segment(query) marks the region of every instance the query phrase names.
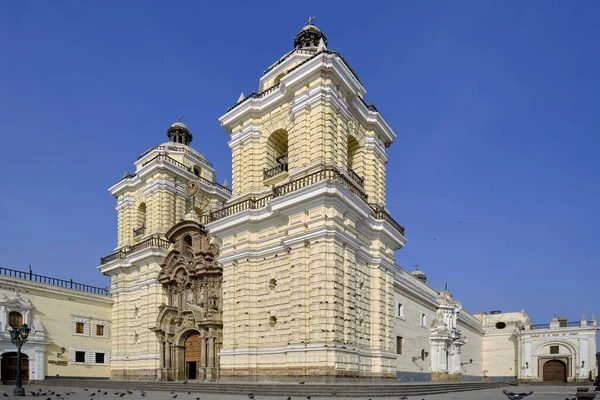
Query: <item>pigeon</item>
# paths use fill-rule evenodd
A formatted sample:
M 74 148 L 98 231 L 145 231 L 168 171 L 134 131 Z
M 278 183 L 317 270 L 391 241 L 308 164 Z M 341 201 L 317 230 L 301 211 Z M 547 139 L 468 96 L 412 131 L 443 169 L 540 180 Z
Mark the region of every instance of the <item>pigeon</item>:
M 187 379 L 186 381 L 183 382 L 184 385 L 188 383 Z
M 169 393 L 174 394 L 174 390 Z
M 305 381 L 301 381 L 301 382 L 298 383 L 300 384 L 305 384 Z
M 126 393 L 122 393 L 118 396 L 121 397 L 125 396 Z
M 291 400 L 291 396 L 287 396 L 289 397 L 285 400 Z
M 310 400 L 311 398 L 310 394 L 309 396 L 306 396 L 306 398 Z
M 84 388 L 84 391 L 88 391 L 88 389 L 86 388 Z
M 141 396 L 144 397 L 147 395 L 145 393 L 141 393 Z
M 101 392 L 101 389 L 98 389 L 97 392 Z
M 107 395 L 107 392 L 103 392 L 103 395 Z
M 191 395 L 191 392 L 188 391 L 187 394 L 190 395 Z
M 178 394 L 175 394 L 175 395 L 171 397 L 174 399 L 178 397 Z
M 509 400 L 521 400 L 526 397 L 532 394 L 534 392 L 532 391 L 528 393 L 522 392 L 524 393 L 518 393 L 508 392 L 507 390 L 503 389 L 502 392 L 506 395 Z
M 90 396 L 94 396 L 97 394 L 95 393 L 91 393 Z
M 398 399 L 400 400 L 408 400 L 408 397 L 407 396 L 403 396 Z
M 254 396 L 251 392 L 249 395 L 248 393 L 248 398 L 253 399 L 254 399 Z

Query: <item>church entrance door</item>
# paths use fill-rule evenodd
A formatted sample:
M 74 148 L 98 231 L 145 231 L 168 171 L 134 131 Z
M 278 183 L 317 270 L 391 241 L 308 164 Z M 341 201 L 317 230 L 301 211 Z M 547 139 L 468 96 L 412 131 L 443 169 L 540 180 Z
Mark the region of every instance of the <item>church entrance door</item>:
M 566 382 L 566 366 L 564 362 L 556 360 L 551 360 L 544 363 L 543 368 L 543 382 Z
M 17 358 L 17 352 L 10 352 L 4 353 L 1 357 L 1 364 L 0 371 L 1 379 L 3 384 L 13 384 L 16 380 Z M 28 356 L 22 353 L 21 354 L 21 378 L 23 382 L 29 381 L 29 363 Z
M 201 353 L 202 348 L 201 344 L 202 342 L 201 337 L 199 332 L 194 331 L 187 335 L 184 344 L 185 369 L 186 369 L 185 375 L 186 379 L 190 379 L 193 380 L 198 379 L 198 368 L 201 364 Z

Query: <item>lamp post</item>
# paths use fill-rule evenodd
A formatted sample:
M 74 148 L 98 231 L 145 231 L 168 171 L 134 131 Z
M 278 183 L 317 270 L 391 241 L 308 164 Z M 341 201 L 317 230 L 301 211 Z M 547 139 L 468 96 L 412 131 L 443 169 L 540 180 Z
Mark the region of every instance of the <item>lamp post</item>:
M 17 346 L 17 354 L 16 387 L 14 388 L 13 395 L 16 396 L 25 396 L 25 392 L 22 386 L 21 373 L 21 350 L 22 346 L 27 340 L 30 329 L 27 324 L 23 324 L 20 328 L 14 328 L 10 330 L 11 338 L 11 342 Z

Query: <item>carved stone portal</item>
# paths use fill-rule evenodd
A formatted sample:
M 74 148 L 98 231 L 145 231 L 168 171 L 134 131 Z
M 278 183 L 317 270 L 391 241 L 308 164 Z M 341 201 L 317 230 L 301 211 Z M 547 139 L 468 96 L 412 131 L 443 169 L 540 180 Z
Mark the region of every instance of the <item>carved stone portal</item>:
M 165 237 L 175 246 L 166 257 L 158 278 L 167 295 L 167 304 L 161 304 L 156 324 L 152 330 L 156 332 L 160 345 L 160 362 L 159 379 L 192 380 L 216 380 L 219 376 L 219 352 L 222 345 L 222 269 L 217 262 L 219 247 L 211 243 L 208 233 L 202 225 L 193 221 L 184 221 L 171 228 Z

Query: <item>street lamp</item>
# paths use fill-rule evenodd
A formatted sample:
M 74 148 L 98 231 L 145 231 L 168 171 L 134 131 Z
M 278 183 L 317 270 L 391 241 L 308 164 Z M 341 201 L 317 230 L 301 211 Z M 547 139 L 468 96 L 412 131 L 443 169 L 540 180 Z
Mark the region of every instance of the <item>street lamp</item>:
M 19 329 L 15 327 L 10 330 L 11 338 L 12 343 L 17 346 L 17 359 L 16 382 L 16 387 L 14 388 L 13 395 L 16 396 L 25 396 L 25 391 L 22 386 L 21 373 L 21 350 L 22 346 L 27 340 L 29 333 L 30 329 L 27 324 L 23 324 Z

